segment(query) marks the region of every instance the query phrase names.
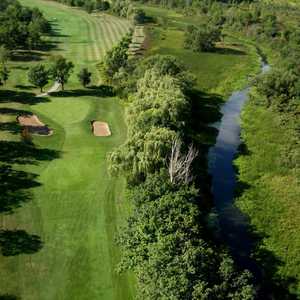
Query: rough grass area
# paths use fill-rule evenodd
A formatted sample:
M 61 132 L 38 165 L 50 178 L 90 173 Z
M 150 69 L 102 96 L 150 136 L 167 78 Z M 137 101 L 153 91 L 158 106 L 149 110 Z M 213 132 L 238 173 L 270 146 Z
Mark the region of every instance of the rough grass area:
M 291 132 L 282 126 L 279 117 L 274 112 L 261 108 L 249 103 L 244 112 L 242 121 L 242 136 L 247 147 L 235 162 L 239 171 L 239 178 L 238 205 L 250 218 L 253 232 L 260 246 L 256 251 L 256 256 L 259 261 L 266 269 L 268 278 L 281 279 L 284 286 L 290 286 L 292 291 L 297 290 L 299 297 L 300 285 L 300 260 L 299 256 L 300 242 L 300 218 L 299 214 L 300 206 L 300 188 L 296 169 L 288 169 L 288 155 L 286 151 L 293 142 Z
M 255 48 L 230 36 L 226 36 L 225 40 L 217 46 L 216 51 L 207 53 L 203 52 L 197 53 L 184 48 L 184 30 L 188 24 L 192 24 L 197 25 L 200 21 L 198 17 L 186 17 L 172 10 L 155 7 L 143 6 L 147 14 L 153 16 L 160 25 L 149 28 L 150 40 L 150 49 L 147 54 L 170 54 L 179 58 L 197 77 L 197 84 L 200 89 L 207 92 L 219 94 L 224 97 L 229 95 L 232 91 L 246 86 L 248 75 L 253 75 L 259 71 L 259 65 Z
M 115 269 L 119 258 L 119 250 L 114 241 L 119 226 L 123 223 L 129 208 L 123 197 L 124 182 L 122 178 L 117 179 L 107 176 L 106 154 L 126 139 L 126 125 L 123 118 L 123 109 L 118 99 L 107 95 L 104 89 L 95 88 L 83 89 L 78 85 L 76 75 L 72 75 L 71 82 L 66 86 L 67 92 L 54 93 L 50 98 L 35 98 L 35 90 L 27 84 L 26 71 L 38 59 L 22 56 L 11 64 L 11 76 L 8 86 L 0 89 L 0 276 L 0 298 L 4 295 L 19 297 L 23 300 L 84 299 L 104 299 L 125 300 L 133 298 L 133 280 L 130 275 L 118 276 Z M 40 59 L 44 59 L 54 53 L 59 53 L 72 60 L 77 67 L 87 66 L 94 72 L 95 64 L 105 51 L 114 45 L 128 29 L 128 22 L 107 16 L 106 21 L 98 20 L 82 11 L 48 1 L 30 0 L 21 0 L 22 4 L 39 7 L 55 24 L 57 35 L 48 39 L 53 43 L 53 50 L 42 52 Z M 20 138 L 20 128 L 15 117 L 32 112 L 39 116 L 55 133 L 48 137 L 24 137 L 23 142 Z M 104 139 L 93 137 L 89 121 L 94 119 L 103 119 L 108 122 L 114 134 Z M 93 84 L 97 84 L 98 78 L 94 73 Z

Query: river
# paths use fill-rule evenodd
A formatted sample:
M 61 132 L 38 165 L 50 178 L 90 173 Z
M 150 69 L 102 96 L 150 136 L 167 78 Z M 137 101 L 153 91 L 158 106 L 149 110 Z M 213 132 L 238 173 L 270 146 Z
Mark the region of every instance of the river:
M 253 242 L 247 229 L 249 224 L 247 219 L 239 209 L 234 204 L 234 195 L 236 187 L 236 177 L 235 170 L 233 166 L 233 161 L 236 155 L 241 142 L 240 137 L 240 118 L 241 112 L 249 94 L 250 88 L 249 86 L 244 89 L 233 93 L 228 100 L 221 108 L 222 117 L 221 121 L 213 125 L 218 130 L 218 134 L 215 145 L 210 148 L 208 155 L 209 170 L 212 180 L 212 192 L 214 199 L 215 208 L 217 213 L 221 239 L 228 245 L 233 256 L 239 265 L 250 270 L 256 274 L 260 273 L 255 263 L 250 257 Z M 269 65 L 262 61 L 261 64 L 261 73 L 263 74 L 269 70 Z

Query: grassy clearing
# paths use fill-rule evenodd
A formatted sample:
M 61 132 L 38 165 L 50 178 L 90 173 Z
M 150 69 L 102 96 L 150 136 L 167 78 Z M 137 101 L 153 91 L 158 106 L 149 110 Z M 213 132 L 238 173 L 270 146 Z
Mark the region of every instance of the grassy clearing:
M 152 43 L 150 53 L 153 54 L 171 54 L 179 58 L 197 78 L 197 85 L 200 89 L 210 93 L 216 93 L 226 97 L 232 91 L 240 88 L 246 84 L 247 76 L 254 73 L 257 68 L 257 57 L 253 50 L 242 45 L 230 48 L 229 40 L 220 46 L 224 48 L 215 53 L 196 53 L 191 50 L 183 48 L 184 36 L 184 32 L 176 29 L 169 29 L 163 30 L 156 28 L 152 30 Z
M 119 259 L 119 251 L 114 241 L 118 228 L 123 222 L 129 208 L 128 204 L 122 199 L 124 183 L 122 179 L 110 178 L 107 173 L 106 154 L 116 146 L 123 142 L 126 136 L 123 109 L 117 98 L 107 97 L 96 89 L 83 90 L 78 85 L 76 75 L 73 75 L 67 88 L 73 91 L 65 94 L 58 93 L 50 98 L 37 99 L 26 81 L 26 69 L 38 60 L 22 56 L 19 61 L 10 64 L 11 76 L 8 86 L 0 91 L 0 165 L 12 166 L 8 176 L 3 176 L 4 197 L 11 194 L 13 211 L 6 215 L 4 204 L 0 208 L 0 230 L 23 230 L 27 233 L 22 244 L 12 240 L 8 241 L 15 252 L 7 256 L 0 256 L 0 295 L 5 294 L 20 296 L 22 300 L 71 299 L 132 299 L 133 291 L 132 278 L 128 275 L 118 276 L 114 270 Z M 49 54 L 61 53 L 76 64 L 76 73 L 80 67 L 87 66 L 95 73 L 95 64 L 109 48 L 113 46 L 129 28 L 129 22 L 108 16 L 101 18 L 90 16 L 82 11 L 51 2 L 32 0 L 21 0 L 24 5 L 38 6 L 54 24 L 58 34 L 50 39 L 58 46 L 50 52 L 39 53 L 40 59 L 46 59 Z M 41 120 L 54 129 L 54 135 L 50 137 L 34 137 L 35 148 L 28 148 L 20 140 L 16 116 L 23 111 L 31 111 L 37 114 Z M 92 135 L 90 123 L 93 119 L 103 120 L 109 123 L 113 136 L 106 138 L 97 138 Z M 38 235 L 42 247 L 33 248 L 32 235 Z M 98 78 L 94 73 L 93 83 L 97 84 Z M 6 247 L 3 242 L 0 246 L 2 250 Z M 3 233 L 0 237 L 3 241 Z
M 256 51 L 252 46 L 242 42 L 228 35 L 223 42 L 219 44 L 215 52 L 205 53 L 196 53 L 188 49 L 184 49 L 184 30 L 188 24 L 198 25 L 200 21 L 198 17 L 186 17 L 172 10 L 148 6 L 142 6 L 148 15 L 155 17 L 159 22 L 163 22 L 162 26 L 154 26 L 149 29 L 150 35 L 150 49 L 147 54 L 170 54 L 179 58 L 197 77 L 197 84 L 200 89 L 206 92 L 219 94 L 224 97 L 229 95 L 232 91 L 241 88 L 246 84 L 248 76 L 254 74 L 259 70 L 259 66 Z

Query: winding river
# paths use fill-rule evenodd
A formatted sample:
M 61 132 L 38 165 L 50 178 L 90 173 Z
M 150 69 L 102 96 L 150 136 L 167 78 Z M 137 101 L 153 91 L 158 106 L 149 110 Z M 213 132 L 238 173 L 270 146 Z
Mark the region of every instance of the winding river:
M 233 166 L 233 162 L 239 146 L 241 142 L 240 137 L 240 115 L 243 107 L 248 97 L 250 86 L 240 91 L 235 91 L 221 108 L 222 120 L 213 126 L 218 129 L 218 134 L 215 145 L 211 147 L 208 154 L 209 172 L 212 178 L 212 191 L 215 205 L 218 217 L 221 238 L 229 247 L 238 264 L 248 269 L 257 274 L 260 273 L 255 264 L 250 257 L 252 246 L 252 241 L 247 229 L 249 224 L 247 219 L 239 209 L 234 204 L 234 196 L 236 185 L 236 177 L 235 170 Z M 270 67 L 262 61 L 261 64 L 261 72 L 262 74 L 268 71 Z

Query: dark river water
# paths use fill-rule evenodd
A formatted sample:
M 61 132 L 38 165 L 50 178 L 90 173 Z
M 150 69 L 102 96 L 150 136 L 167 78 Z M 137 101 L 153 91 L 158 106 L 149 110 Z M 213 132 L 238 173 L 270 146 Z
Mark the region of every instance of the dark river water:
M 247 231 L 248 225 L 248 220 L 234 204 L 234 196 L 236 185 L 236 177 L 235 170 L 233 166 L 233 161 L 236 155 L 241 142 L 240 137 L 240 115 L 244 105 L 247 100 L 250 88 L 248 87 L 239 91 L 235 91 L 221 108 L 222 120 L 213 126 L 219 130 L 216 142 L 214 146 L 210 148 L 208 156 L 209 168 L 209 172 L 212 178 L 212 190 L 215 206 L 217 212 L 221 238 L 226 242 L 230 249 L 232 254 L 236 260 L 242 267 L 247 268 L 256 274 L 259 273 L 255 264 L 250 258 L 252 246 L 252 241 L 250 236 Z M 269 70 L 269 66 L 262 62 L 261 65 L 261 73 L 265 73 Z

